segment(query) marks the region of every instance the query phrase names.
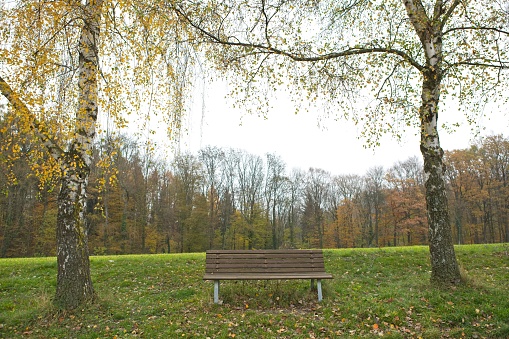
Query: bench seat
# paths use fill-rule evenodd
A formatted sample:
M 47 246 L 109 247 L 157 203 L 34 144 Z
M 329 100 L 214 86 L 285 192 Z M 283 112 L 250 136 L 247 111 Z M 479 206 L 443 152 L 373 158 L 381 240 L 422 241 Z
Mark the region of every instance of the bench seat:
M 279 280 L 302 279 L 310 279 L 312 289 L 314 286 L 314 281 L 317 280 L 318 301 L 322 301 L 321 279 L 331 279 L 332 275 L 325 272 L 323 253 L 321 250 L 293 250 L 210 250 L 206 252 L 206 262 L 204 280 L 214 280 L 214 302 L 219 303 L 219 280 Z
M 315 274 L 303 273 L 297 274 L 283 273 L 279 273 L 265 274 L 261 275 L 258 273 L 245 273 L 241 274 L 231 273 L 224 273 L 220 274 L 205 274 L 203 280 L 280 280 L 303 279 L 331 279 L 332 275 L 327 273 L 321 274 Z

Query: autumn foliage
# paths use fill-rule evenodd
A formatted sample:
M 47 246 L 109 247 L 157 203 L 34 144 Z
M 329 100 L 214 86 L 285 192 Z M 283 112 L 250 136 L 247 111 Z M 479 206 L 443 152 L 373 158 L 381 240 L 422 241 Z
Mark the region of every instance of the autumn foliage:
M 266 159 L 240 150 L 206 147 L 198 155 L 182 154 L 167 162 L 144 153 L 135 140 L 123 137 L 95 144 L 87 206 L 87 223 L 91 253 L 106 254 L 180 252 L 200 252 L 212 248 L 308 248 L 378 247 L 428 244 L 428 235 L 422 166 L 417 158 L 410 158 L 387 169 L 375 166 L 363 175 L 335 175 L 319 169 L 288 171 L 282 159 L 268 154 Z M 2 150 L 0 185 L 0 256 L 5 257 L 55 255 L 55 239 L 57 179 L 40 173 L 39 166 L 52 166 L 51 158 L 32 155 L 41 151 L 39 143 L 14 127 L 6 114 L 1 122 L 0 146 Z M 489 136 L 467 149 L 445 152 L 447 183 L 454 241 L 458 244 L 509 242 L 508 201 L 509 141 L 502 136 Z

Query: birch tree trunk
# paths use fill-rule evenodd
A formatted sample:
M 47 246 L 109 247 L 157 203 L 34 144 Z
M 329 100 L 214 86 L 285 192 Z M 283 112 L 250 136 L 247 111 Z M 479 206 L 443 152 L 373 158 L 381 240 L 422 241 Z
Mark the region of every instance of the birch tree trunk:
M 429 230 L 431 266 L 432 267 L 431 280 L 438 283 L 459 283 L 460 275 L 453 244 L 444 175 L 445 167 L 443 163 L 443 151 L 440 145 L 437 127 L 438 114 L 437 109 L 440 83 L 439 76 L 436 71 L 427 72 L 423 84 L 422 93 L 423 101 L 420 110 L 421 132 L 421 142 L 420 146 L 424 162 L 425 182 L 427 211 Z
M 88 238 L 85 214 L 86 210 L 86 192 L 89 177 L 92 152 L 92 145 L 95 134 L 96 123 L 98 111 L 98 90 L 97 77 L 99 73 L 98 54 L 102 0 L 88 0 L 83 9 L 83 24 L 79 44 L 79 71 L 78 78 L 79 96 L 75 134 L 73 142 L 70 148 L 65 154 L 65 159 L 60 159 L 63 169 L 60 192 L 58 198 L 57 235 L 57 258 L 58 268 L 55 304 L 66 309 L 73 308 L 94 299 L 94 291 L 90 274 Z
M 65 309 L 71 309 L 93 300 L 94 296 L 94 291 L 90 274 L 88 242 L 88 236 L 85 221 L 85 217 L 86 189 L 88 181 L 88 168 L 84 167 L 73 174 L 66 174 L 61 181 L 61 187 L 58 198 L 57 233 L 57 260 L 58 266 L 56 296 L 55 297 L 55 304 Z
M 445 169 L 443 161 L 443 151 L 440 145 L 437 125 L 438 117 L 438 106 L 440 99 L 441 82 L 443 77 L 442 31 L 444 24 L 452 13 L 459 1 L 454 1 L 448 12 L 444 12 L 444 7 L 441 1 L 436 2 L 432 17 L 429 16 L 420 0 L 403 0 L 410 20 L 421 42 L 425 56 L 426 64 L 421 70 L 423 78 L 421 97 L 422 101 L 419 111 L 419 115 L 421 126 L 421 136 L 420 147 L 424 163 L 426 198 L 429 229 L 431 268 L 432 266 L 431 281 L 437 283 L 454 284 L 460 282 L 461 278 L 453 244 L 444 175 Z

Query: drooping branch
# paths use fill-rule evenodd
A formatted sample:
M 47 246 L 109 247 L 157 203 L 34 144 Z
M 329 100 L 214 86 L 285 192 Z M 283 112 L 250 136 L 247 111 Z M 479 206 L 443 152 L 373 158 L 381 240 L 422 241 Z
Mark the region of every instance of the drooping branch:
M 212 43 L 227 46 L 258 50 L 262 53 L 272 54 L 284 56 L 294 61 L 301 62 L 316 62 L 342 58 L 355 55 L 384 54 L 396 55 L 420 71 L 423 71 L 424 67 L 408 54 L 401 50 L 393 48 L 375 47 L 363 47 L 363 46 L 347 49 L 337 52 L 328 53 L 319 55 L 304 55 L 281 49 L 275 47 L 267 40 L 267 45 L 258 43 L 243 42 L 237 39 L 233 41 L 228 38 L 224 38 L 220 37 L 219 32 L 215 34 L 208 30 L 198 23 L 194 22 L 181 8 L 174 6 L 171 8 L 190 25 L 206 37 Z
M 509 62 L 504 62 L 501 60 L 493 60 L 493 62 L 481 62 L 465 61 L 457 62 L 451 65 L 454 67 L 461 66 L 481 67 L 484 68 L 492 68 L 500 70 L 505 70 L 509 69 Z
M 454 27 L 447 30 L 443 33 L 444 36 L 450 33 L 457 31 L 475 30 L 478 31 L 489 31 L 502 34 L 507 35 L 509 36 L 509 31 L 505 30 L 501 28 L 494 27 L 478 26 L 462 26 L 458 27 Z
M 26 105 L 19 97 L 19 96 L 0 75 L 0 92 L 9 102 L 13 108 L 29 121 L 30 127 L 36 134 L 48 150 L 51 156 L 57 161 L 61 161 L 65 154 L 64 150 L 58 146 L 55 140 L 50 137 L 50 134 L 43 124 L 35 116 Z

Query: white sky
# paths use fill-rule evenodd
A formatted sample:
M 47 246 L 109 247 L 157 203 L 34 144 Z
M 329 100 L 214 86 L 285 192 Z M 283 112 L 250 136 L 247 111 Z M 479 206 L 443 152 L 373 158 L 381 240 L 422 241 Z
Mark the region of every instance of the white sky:
M 237 148 L 264 157 L 267 152 L 281 156 L 288 169 L 299 168 L 306 170 L 311 167 L 324 169 L 334 175 L 347 174 L 355 174 L 364 175 L 369 168 L 376 166 L 382 166 L 387 169 L 399 161 L 403 161 L 414 155 L 422 159 L 419 148 L 419 137 L 416 130 L 409 130 L 399 143 L 389 136 L 385 136 L 381 141 L 381 145 L 373 150 L 363 147 L 363 141 L 358 139 L 360 132 L 352 122 L 323 118 L 320 122 L 316 113 L 303 111 L 294 115 L 294 106 L 289 103 L 287 98 L 283 98 L 274 104 L 274 110 L 268 113 L 267 119 L 253 115 L 246 114 L 242 109 L 233 109 L 233 101 L 225 98 L 228 92 L 227 87 L 215 84 L 207 86 L 204 97 L 201 93 L 195 96 L 188 118 L 191 122 L 187 135 L 182 138 L 180 147 L 195 154 L 199 149 L 209 145 L 225 148 Z M 446 150 L 467 148 L 473 136 L 467 123 L 452 135 L 441 130 L 440 137 L 442 147 Z M 486 129 L 481 135 L 502 134 L 508 137 L 509 123 L 506 115 L 499 108 L 480 123 Z M 449 111 L 439 114 L 439 124 L 444 122 L 443 117 L 452 112 L 457 120 L 460 113 Z

